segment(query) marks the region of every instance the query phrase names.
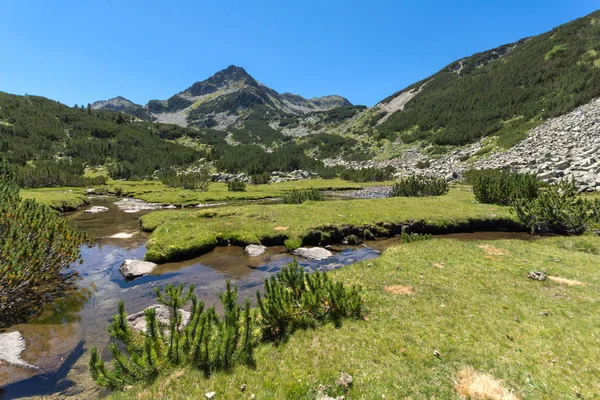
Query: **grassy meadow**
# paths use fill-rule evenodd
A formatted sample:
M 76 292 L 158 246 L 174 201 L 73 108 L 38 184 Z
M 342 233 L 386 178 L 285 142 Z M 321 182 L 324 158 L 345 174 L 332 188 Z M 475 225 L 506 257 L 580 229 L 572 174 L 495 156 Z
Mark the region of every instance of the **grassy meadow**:
M 487 221 L 492 227 L 496 224 L 516 224 L 507 207 L 485 205 L 476 202 L 471 192 L 459 189 L 452 189 L 447 196 L 416 198 L 405 197 L 309 202 L 298 205 L 276 204 L 267 205 L 261 204 L 226 206 L 211 209 L 153 212 L 141 218 L 142 229 L 152 232 L 147 244 L 146 259 L 157 262 L 164 262 L 177 258 L 195 255 L 211 250 L 215 245 L 229 242 L 237 244 L 259 243 L 268 244 L 273 242 L 282 243 L 285 238 L 297 243 L 327 242 L 332 231 L 357 228 L 354 234 L 364 235 L 366 229 L 375 236 L 387 236 L 402 223 L 420 222 L 432 229 L 445 229 Z
M 85 194 L 82 188 L 42 188 L 38 189 L 20 189 L 20 196 L 24 199 L 33 199 L 38 203 L 46 205 L 55 210 L 63 212 L 64 211 L 72 211 L 89 204 L 89 200 Z
M 199 371 L 174 369 L 151 385 L 113 394 L 113 399 L 176 399 L 203 398 L 206 392 L 214 391 L 219 399 L 291 399 L 315 399 L 319 391 L 352 399 L 452 399 L 470 396 L 474 399 L 557 399 L 596 398 L 600 390 L 599 346 L 600 326 L 597 315 L 600 298 L 600 278 L 597 272 L 600 237 L 557 237 L 528 242 L 516 240 L 473 242 L 437 239 L 396 246 L 387 250 L 381 258 L 331 272 L 335 280 L 362 286 L 366 312 L 365 320 L 345 322 L 338 330 L 331 325 L 294 334 L 288 342 L 279 346 L 262 345 L 256 351 L 256 368 L 238 367 L 230 374 L 217 374 L 206 380 Z M 353 376 L 353 383 L 347 390 L 335 382 L 343 371 Z M 526 275 L 533 269 L 547 271 L 548 279 L 544 281 L 529 280 Z

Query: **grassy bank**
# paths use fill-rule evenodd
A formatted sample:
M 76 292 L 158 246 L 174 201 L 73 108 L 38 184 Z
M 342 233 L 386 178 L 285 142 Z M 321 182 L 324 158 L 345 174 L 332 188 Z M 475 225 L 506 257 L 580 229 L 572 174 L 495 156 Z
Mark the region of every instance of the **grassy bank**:
M 420 198 L 393 198 L 308 202 L 298 205 L 288 205 L 284 204 L 231 206 L 211 209 L 178 211 L 157 211 L 141 218 L 143 230 L 152 231 L 147 247 L 146 259 L 158 262 L 163 262 L 177 258 L 199 254 L 211 250 L 215 245 L 231 243 L 238 244 L 258 243 L 269 244 L 282 244 L 285 239 L 294 239 L 305 244 L 325 244 L 351 234 L 366 238 L 372 236 L 386 236 L 398 232 L 403 224 L 413 223 L 413 230 L 446 231 L 454 229 L 467 230 L 479 225 L 479 229 L 492 229 L 499 224 L 513 223 L 508 208 L 475 203 L 473 193 L 455 188 L 444 196 Z
M 313 188 L 321 190 L 351 190 L 374 185 L 390 185 L 394 182 L 379 182 L 359 183 L 336 179 L 313 179 L 278 183 L 246 186 L 246 191 L 240 192 L 229 192 L 226 183 L 210 183 L 207 191 L 203 192 L 178 188 L 169 187 L 158 181 L 111 181 L 108 185 L 97 188 L 107 193 L 137 198 L 149 202 L 178 205 L 194 205 L 214 201 L 239 200 L 254 200 L 278 197 L 293 189 L 306 189 Z
M 217 399 L 250 398 L 252 393 L 259 399 L 314 399 L 318 385 L 331 385 L 330 394 L 340 395 L 345 392 L 334 384 L 342 371 L 348 373 L 355 379 L 345 398 L 367 399 L 430 398 L 448 399 L 459 398 L 454 385 L 461 382 L 463 393 L 476 389 L 460 379 L 474 375 L 470 370 L 485 373 L 508 391 L 521 399 L 594 398 L 600 391 L 599 348 L 596 343 L 600 333 L 597 312 L 600 296 L 600 278 L 597 272 L 600 237 L 563 238 L 558 237 L 533 242 L 513 241 L 469 242 L 434 240 L 398 246 L 387 250 L 381 258 L 332 272 L 334 279 L 350 284 L 362 285 L 368 316 L 364 321 L 345 322 L 339 330 L 329 326 L 296 333 L 289 342 L 278 347 L 267 345 L 260 347 L 256 352 L 257 369 L 239 367 L 230 374 L 218 374 L 207 380 L 196 370 L 176 370 L 150 386 L 113 395 L 115 399 L 204 398 L 204 393 L 215 390 Z M 532 281 L 525 276 L 533 269 L 545 270 L 556 280 Z M 239 390 L 242 384 L 247 385 L 244 393 Z M 556 278 L 571 279 L 561 283 Z
M 75 209 L 89 204 L 89 200 L 81 188 L 44 188 L 40 189 L 21 189 L 20 194 L 23 199 L 34 199 L 36 202 L 47 205 L 51 208 L 60 212 L 77 210 Z

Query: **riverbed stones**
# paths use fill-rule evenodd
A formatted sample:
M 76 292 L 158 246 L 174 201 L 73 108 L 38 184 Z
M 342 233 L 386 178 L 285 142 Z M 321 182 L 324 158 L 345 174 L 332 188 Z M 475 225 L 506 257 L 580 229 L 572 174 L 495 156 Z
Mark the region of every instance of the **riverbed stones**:
M 267 249 L 265 246 L 261 245 L 252 244 L 247 246 L 246 246 L 244 250 L 247 255 L 251 257 L 256 257 L 260 256 L 265 253 Z
M 105 212 L 109 210 L 109 208 L 104 206 L 93 206 L 89 209 L 85 210 L 85 213 L 92 214 L 96 214 Z
M 126 259 L 122 264 L 119 269 L 123 276 L 128 280 L 132 280 L 136 278 L 150 274 L 157 266 L 157 264 L 150 262 L 146 261 Z
M 0 334 L 0 360 L 8 363 L 14 366 L 25 368 L 37 368 L 21 359 L 21 354 L 26 348 L 25 341 L 20 332 L 14 331 L 15 332 L 4 333 Z
M 326 249 L 321 247 L 313 247 L 311 248 L 301 247 L 295 250 L 294 250 L 292 254 L 312 261 L 319 261 L 324 260 L 333 256 L 333 253 Z
M 146 320 L 144 314 L 145 310 L 152 309 L 156 309 L 156 317 L 158 322 L 163 325 L 168 326 L 170 322 L 171 313 L 169 308 L 163 305 L 157 304 L 145 308 L 147 309 L 127 316 L 127 321 L 130 327 L 134 330 L 140 332 L 145 332 L 146 328 Z M 180 310 L 182 317 L 182 328 L 189 322 L 191 314 L 190 312 L 184 310 Z

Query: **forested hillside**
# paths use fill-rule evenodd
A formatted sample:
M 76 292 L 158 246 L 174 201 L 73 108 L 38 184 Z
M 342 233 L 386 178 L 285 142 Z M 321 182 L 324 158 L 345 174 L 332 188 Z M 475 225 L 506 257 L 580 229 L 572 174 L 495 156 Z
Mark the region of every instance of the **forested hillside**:
M 417 140 L 424 140 L 441 145 L 457 145 L 469 143 L 483 136 L 494 135 L 518 136 L 538 124 L 540 120 L 564 114 L 600 95 L 600 11 L 561 26 L 541 35 L 474 55 L 454 62 L 435 74 L 382 101 L 379 106 L 383 107 L 402 94 L 406 95 L 411 91 L 420 91 L 404 105 L 404 109 L 395 112 L 376 129 L 379 138 L 395 139 L 400 137 L 406 144 Z

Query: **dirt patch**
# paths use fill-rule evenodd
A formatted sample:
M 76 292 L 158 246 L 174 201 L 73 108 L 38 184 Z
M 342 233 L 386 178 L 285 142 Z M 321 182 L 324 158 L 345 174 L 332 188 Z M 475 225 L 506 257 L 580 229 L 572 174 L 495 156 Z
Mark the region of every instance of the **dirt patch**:
M 387 292 L 391 294 L 398 295 L 411 295 L 415 293 L 414 287 L 412 286 L 393 285 L 389 286 L 385 286 L 384 289 Z
M 569 286 L 585 286 L 585 283 L 580 281 L 565 278 L 553 276 L 547 276 L 547 279 L 551 280 L 558 283 Z
M 278 226 L 274 228 L 277 231 L 286 231 L 290 228 L 286 226 Z
M 437 262 L 432 264 L 435 268 L 442 269 L 446 267 L 444 263 L 437 263 Z
M 501 249 L 491 245 L 485 244 L 481 245 L 479 245 L 478 248 L 482 249 L 487 255 L 491 256 L 495 256 L 508 255 L 510 254 L 507 250 Z
M 482 400 L 516 400 L 520 399 L 510 391 L 504 387 L 501 381 L 488 374 L 473 370 L 472 368 L 466 368 L 458 373 L 457 377 L 458 381 L 456 382 L 454 387 L 461 397 L 465 399 Z

